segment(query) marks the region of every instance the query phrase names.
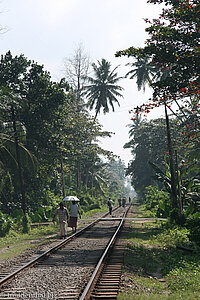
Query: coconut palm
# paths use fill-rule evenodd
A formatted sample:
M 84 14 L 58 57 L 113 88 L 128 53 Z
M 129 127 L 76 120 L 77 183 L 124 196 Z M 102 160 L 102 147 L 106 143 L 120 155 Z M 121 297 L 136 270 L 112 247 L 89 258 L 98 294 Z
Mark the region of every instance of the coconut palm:
M 123 77 L 118 77 L 116 71 L 117 67 L 111 70 L 111 63 L 103 59 L 100 61 L 98 61 L 98 64 L 93 63 L 92 65 L 94 73 L 94 78 L 88 76 L 87 79 L 89 84 L 85 88 L 85 94 L 88 101 L 88 106 L 91 111 L 94 107 L 96 113 L 95 116 L 95 120 L 102 107 L 104 114 L 109 112 L 109 104 L 114 112 L 114 103 L 116 103 L 120 106 L 119 102 L 116 97 L 123 97 L 120 92 L 124 89 L 116 83 Z
M 138 58 L 135 62 L 126 64 L 127 65 L 129 65 L 134 68 L 132 69 L 127 73 L 125 77 L 129 77 L 131 79 L 136 78 L 136 82 L 137 84 L 138 90 L 141 90 L 143 87 L 143 91 L 145 91 L 145 87 L 147 83 L 148 84 L 150 85 L 152 82 L 152 77 L 153 79 L 158 70 L 156 68 L 152 63 L 147 56 L 143 56 L 143 57 Z
M 132 123 L 127 125 L 127 127 L 131 128 L 130 129 L 129 132 L 129 136 L 130 138 L 134 136 L 136 129 L 140 127 L 139 126 L 143 123 L 142 117 L 141 115 L 137 115 L 134 119 L 132 119 L 133 122 Z

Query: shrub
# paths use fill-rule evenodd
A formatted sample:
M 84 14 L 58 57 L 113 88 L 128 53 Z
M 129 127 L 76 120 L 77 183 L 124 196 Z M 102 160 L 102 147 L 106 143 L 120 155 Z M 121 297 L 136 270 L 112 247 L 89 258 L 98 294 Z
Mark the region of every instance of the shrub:
M 11 218 L 5 214 L 3 214 L 0 210 L 0 236 L 3 237 L 7 235 L 5 234 L 8 234 L 12 226 L 12 222 L 13 223 Z
M 198 212 L 194 214 L 187 219 L 185 225 L 189 230 L 190 231 L 189 238 L 192 241 L 197 242 L 195 243 L 200 244 L 200 213 Z
M 89 207 L 89 210 L 98 209 L 100 208 L 100 204 L 98 203 L 93 203 L 95 204 L 91 204 Z
M 23 233 L 28 233 L 30 230 L 30 219 L 28 215 L 29 214 L 25 214 L 22 219 L 22 229 Z
M 198 262 L 194 262 L 181 260 L 176 267 L 177 268 L 172 269 L 168 275 L 168 281 L 170 289 L 173 290 L 177 291 L 184 290 L 196 291 L 200 291 L 200 284 L 199 286 L 200 279 L 200 269 L 199 264 Z
M 13 219 L 13 229 L 19 231 L 17 230 L 21 230 L 22 224 L 22 219 L 24 215 L 23 210 L 21 209 L 14 209 L 11 216 Z
M 38 207 L 37 211 L 33 212 L 31 212 L 30 217 L 31 217 L 31 221 L 34 223 L 35 222 L 43 222 L 48 221 L 48 219 L 46 215 L 46 211 L 48 211 L 48 215 L 50 216 L 50 210 L 53 211 L 53 209 L 51 206 L 50 209 L 47 205 L 47 207 L 40 205 L 42 206 Z
M 190 231 L 187 229 L 186 228 L 174 227 L 174 228 L 166 230 L 158 236 L 154 237 L 157 238 L 155 239 L 161 242 L 165 247 L 180 246 L 190 246 L 191 243 L 189 239 Z
M 145 192 L 145 203 L 147 210 L 151 210 L 156 216 L 157 217 L 168 217 L 170 212 L 170 201 L 169 194 L 161 190 L 160 190 L 156 187 L 149 185 L 151 186 L 146 187 Z

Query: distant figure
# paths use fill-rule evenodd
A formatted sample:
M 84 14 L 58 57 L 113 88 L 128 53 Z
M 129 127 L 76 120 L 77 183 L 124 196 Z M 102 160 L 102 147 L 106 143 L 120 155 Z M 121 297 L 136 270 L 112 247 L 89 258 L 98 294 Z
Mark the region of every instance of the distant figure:
M 129 197 L 129 205 L 131 202 L 131 197 Z
M 79 211 L 79 208 L 75 201 L 72 201 L 72 204 L 70 205 L 69 212 L 70 216 L 68 224 L 69 227 L 71 227 L 73 232 L 76 232 L 77 226 L 78 215 L 79 215 L 81 219 L 81 215 Z
M 52 221 L 53 221 L 54 224 L 56 215 L 58 215 L 58 217 L 60 228 L 60 238 L 63 239 L 61 238 L 66 238 L 67 231 L 66 228 L 66 222 L 68 221 L 69 215 L 67 209 L 64 207 L 63 202 L 60 202 L 59 206 L 61 206 L 55 210 Z
M 113 200 L 112 202 L 111 198 L 109 198 L 108 202 L 107 202 L 109 210 L 110 215 L 112 215 L 113 204 Z
M 121 198 L 119 198 L 118 201 L 120 208 L 121 206 Z
M 122 200 L 122 205 L 124 208 L 126 204 L 126 200 L 125 196 Z

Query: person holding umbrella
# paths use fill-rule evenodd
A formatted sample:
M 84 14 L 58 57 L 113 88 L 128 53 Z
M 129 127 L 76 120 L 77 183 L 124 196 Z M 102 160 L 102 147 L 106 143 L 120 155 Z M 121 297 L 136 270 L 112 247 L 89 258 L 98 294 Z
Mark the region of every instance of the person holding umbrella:
M 76 232 L 77 226 L 78 215 L 79 215 L 81 219 L 81 216 L 78 205 L 77 205 L 75 200 L 72 200 L 72 204 L 71 202 L 69 210 L 70 218 L 69 216 L 68 226 L 71 227 L 73 232 Z
M 68 221 L 69 217 L 68 211 L 64 206 L 63 202 L 60 202 L 59 206 L 60 207 L 56 209 L 54 213 L 52 221 L 53 221 L 54 224 L 56 215 L 58 215 L 58 217 L 60 228 L 60 238 L 63 239 L 61 238 L 66 238 L 67 231 L 66 228 L 66 222 Z

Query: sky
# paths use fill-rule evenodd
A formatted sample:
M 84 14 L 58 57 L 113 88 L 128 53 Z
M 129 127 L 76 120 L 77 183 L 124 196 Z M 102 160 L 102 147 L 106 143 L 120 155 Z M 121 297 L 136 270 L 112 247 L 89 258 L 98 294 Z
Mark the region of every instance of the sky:
M 58 81 L 64 76 L 64 58 L 71 58 L 74 54 L 75 50 L 78 45 L 82 44 L 85 53 L 89 56 L 91 61 L 95 63 L 103 58 L 111 62 L 113 70 L 117 65 L 118 76 L 124 76 L 130 70 L 125 64 L 131 62 L 131 59 L 125 58 L 115 58 L 116 51 L 126 49 L 131 46 L 142 47 L 147 37 L 145 30 L 146 25 L 144 18 L 152 19 L 157 18 L 161 9 L 158 5 L 148 4 L 146 0 L 0 0 L 0 25 L 6 28 L 6 32 L 0 35 L 0 54 L 5 54 L 9 49 L 13 55 L 25 54 L 24 56 L 44 66 L 45 70 L 49 71 L 53 80 Z M 128 129 L 127 125 L 131 123 L 132 115 L 128 112 L 135 106 L 147 101 L 151 94 L 151 90 L 147 87 L 146 92 L 138 91 L 135 81 L 127 78 L 118 83 L 124 88 L 123 97 L 118 99 L 121 107 L 115 106 L 115 113 L 111 112 L 105 115 L 99 114 L 98 119 L 104 130 L 114 132 L 112 138 L 105 138 L 100 141 L 100 146 L 105 149 L 111 151 L 122 158 L 126 165 L 132 158 L 130 150 L 123 148 L 124 144 L 129 141 Z M 149 118 L 155 118 L 158 112 L 154 111 Z

